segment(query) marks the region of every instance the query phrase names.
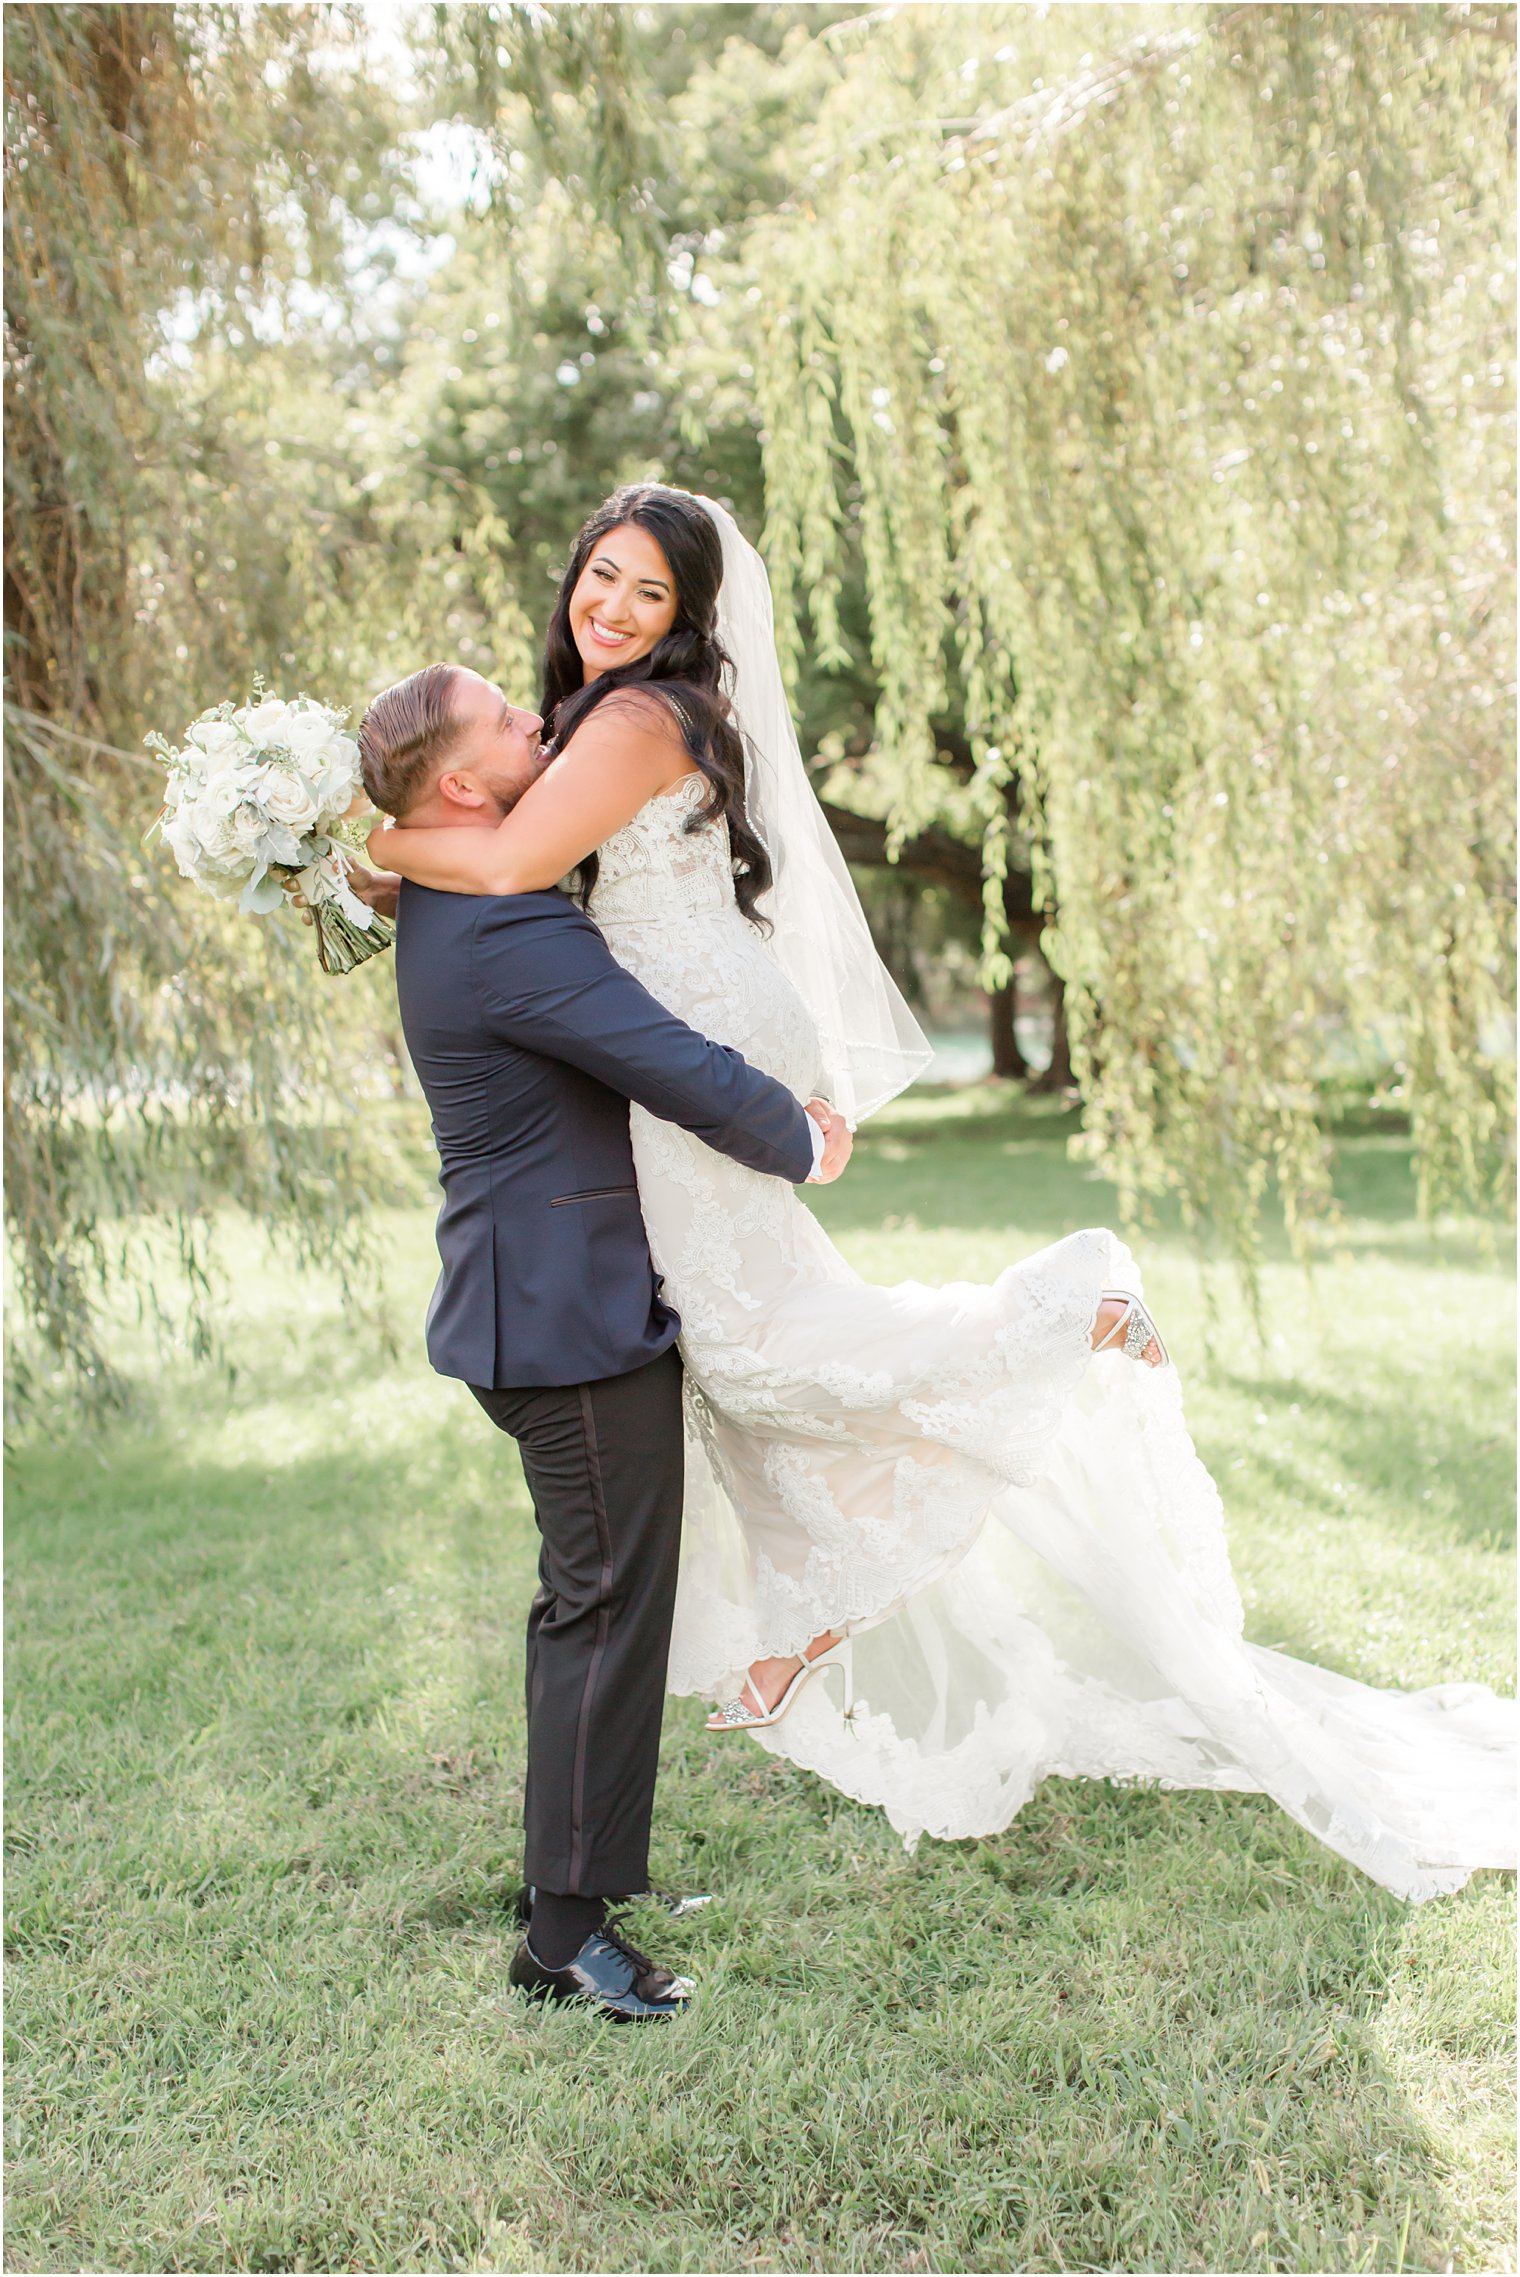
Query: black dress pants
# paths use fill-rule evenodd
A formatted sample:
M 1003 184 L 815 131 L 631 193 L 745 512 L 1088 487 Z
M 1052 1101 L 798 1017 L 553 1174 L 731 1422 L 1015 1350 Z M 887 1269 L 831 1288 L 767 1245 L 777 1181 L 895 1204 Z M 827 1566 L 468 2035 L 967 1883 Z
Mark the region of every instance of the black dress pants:
M 681 1363 L 675 1347 L 629 1374 L 571 1387 L 508 1389 L 469 1387 L 493 1421 L 517 1440 L 541 1537 L 539 1581 L 527 1624 L 526 1685 L 528 1738 L 524 1879 L 550 1892 L 589 1895 L 623 1894 L 648 1887 L 648 1849 L 678 1565 L 684 1484 Z

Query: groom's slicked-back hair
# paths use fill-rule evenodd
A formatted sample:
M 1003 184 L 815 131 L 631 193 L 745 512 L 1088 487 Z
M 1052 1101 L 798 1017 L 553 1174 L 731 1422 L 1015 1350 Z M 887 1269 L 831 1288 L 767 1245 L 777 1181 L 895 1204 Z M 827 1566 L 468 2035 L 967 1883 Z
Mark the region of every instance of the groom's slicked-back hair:
M 357 732 L 365 791 L 376 807 L 396 817 L 405 813 L 423 790 L 437 763 L 450 752 L 464 732 L 464 722 L 454 715 L 453 696 L 457 666 L 435 662 L 383 691 L 366 709 Z

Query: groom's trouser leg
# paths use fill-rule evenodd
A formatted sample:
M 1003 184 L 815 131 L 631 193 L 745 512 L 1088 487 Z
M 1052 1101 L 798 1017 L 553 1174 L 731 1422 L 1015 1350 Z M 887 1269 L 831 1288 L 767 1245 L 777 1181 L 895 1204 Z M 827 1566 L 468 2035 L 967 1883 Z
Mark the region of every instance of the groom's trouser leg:
M 525 1880 L 546 1890 L 578 1894 L 619 1894 L 648 1887 L 648 1849 L 679 1554 L 684 1470 L 680 1359 L 674 1348 L 630 1374 L 570 1388 L 471 1389 L 492 1420 L 517 1440 L 541 1536 L 539 1582 L 527 1629 L 528 1764 L 525 1797 Z

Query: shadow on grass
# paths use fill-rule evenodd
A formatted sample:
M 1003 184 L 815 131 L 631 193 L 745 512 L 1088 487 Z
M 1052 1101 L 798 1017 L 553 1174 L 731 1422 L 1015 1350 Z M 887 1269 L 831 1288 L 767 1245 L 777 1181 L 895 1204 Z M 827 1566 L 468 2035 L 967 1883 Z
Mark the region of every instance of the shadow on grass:
M 1508 1428 L 1476 1440 L 1466 1416 L 1454 1418 L 1435 1398 L 1423 1402 L 1407 1381 L 1388 1380 L 1378 1398 L 1343 1396 L 1293 1377 L 1260 1376 L 1237 1381 L 1232 1388 L 1277 1420 L 1262 1449 L 1252 1447 L 1249 1465 L 1257 1482 L 1284 1502 L 1311 1507 L 1323 1494 L 1315 1479 L 1327 1459 L 1379 1497 L 1379 1522 L 1391 1538 L 1433 1549 L 1444 1540 L 1502 1551 L 1515 1547 L 1514 1437 Z M 1512 1396 L 1511 1381 L 1496 1355 L 1487 1379 L 1473 1383 L 1473 1405 L 1495 1416 L 1505 1416 Z M 1299 1463 L 1275 1450 L 1311 1415 L 1315 1437 L 1312 1458 Z M 1439 1511 L 1409 1502 L 1412 1479 L 1439 1478 L 1446 1501 Z
M 808 1200 L 830 1232 L 876 1231 L 886 1219 L 915 1219 L 921 1226 L 981 1232 L 1016 1225 L 1020 1232 L 1054 1240 L 1086 1224 L 1118 1225 L 1116 1190 L 1109 1181 L 1068 1161 L 1067 1144 L 1082 1129 L 1079 1111 L 1055 1101 L 991 1086 L 940 1102 L 911 1094 L 862 1126 L 846 1177 Z M 1415 1242 L 1438 1248 L 1442 1263 L 1452 1268 L 1503 1269 L 1510 1247 L 1499 1220 L 1444 1222 L 1438 1233 L 1415 1225 L 1416 1191 L 1408 1134 L 1352 1121 L 1335 1136 L 1334 1186 L 1348 1223 L 1339 1245 L 1355 1257 Z M 1262 1256 L 1269 1264 L 1293 1261 L 1280 1207 L 1270 1200 L 1262 1215 Z M 1172 1242 L 1190 1241 L 1174 1200 L 1156 1201 L 1153 1237 Z

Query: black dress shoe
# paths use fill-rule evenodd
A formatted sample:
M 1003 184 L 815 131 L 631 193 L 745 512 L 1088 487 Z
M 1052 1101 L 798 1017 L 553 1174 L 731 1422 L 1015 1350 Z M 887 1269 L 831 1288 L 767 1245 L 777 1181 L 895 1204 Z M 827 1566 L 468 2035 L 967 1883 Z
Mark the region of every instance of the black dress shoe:
M 680 1895 L 665 1891 L 652 1889 L 608 1898 L 606 1902 L 610 1911 L 615 1912 L 623 1907 L 637 1903 L 647 1903 L 659 1906 L 672 1920 L 685 1918 L 714 1901 L 712 1893 Z M 519 1889 L 515 1903 L 517 1921 L 525 1930 L 530 1923 L 535 1889 L 531 1885 Z
M 657 1965 L 609 1927 L 589 1935 L 573 1958 L 560 1969 L 549 1969 L 537 1959 L 527 1939 L 519 1946 L 509 1969 L 510 1982 L 533 1998 L 559 2003 L 580 2002 L 617 2021 L 640 2021 L 679 2016 L 696 1990 L 692 1981 Z

